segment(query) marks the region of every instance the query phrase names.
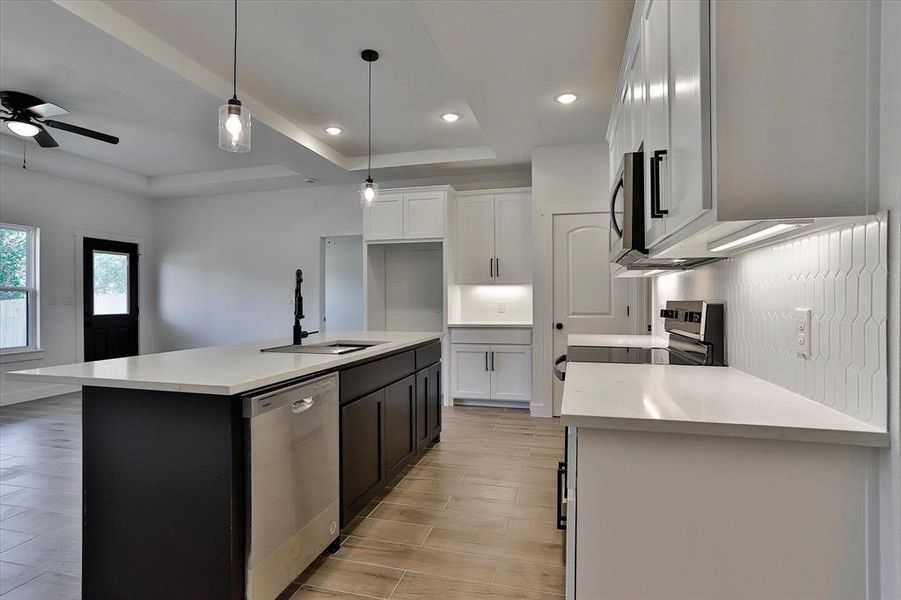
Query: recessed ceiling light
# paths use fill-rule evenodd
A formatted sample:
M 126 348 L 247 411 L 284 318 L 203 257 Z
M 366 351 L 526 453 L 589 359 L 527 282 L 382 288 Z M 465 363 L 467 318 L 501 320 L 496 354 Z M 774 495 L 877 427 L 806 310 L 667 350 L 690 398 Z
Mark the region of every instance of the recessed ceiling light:
M 578 99 L 578 95 L 574 93 L 568 92 L 556 96 L 555 100 L 559 103 L 564 105 L 568 105 L 573 103 Z
M 329 134 L 329 135 L 336 136 L 342 133 L 343 129 L 337 126 L 332 125 L 334 126 L 329 126 L 325 128 L 325 132 Z
M 454 123 L 460 119 L 460 114 L 451 112 L 450 113 L 446 113 L 441 116 L 443 120 L 448 123 Z

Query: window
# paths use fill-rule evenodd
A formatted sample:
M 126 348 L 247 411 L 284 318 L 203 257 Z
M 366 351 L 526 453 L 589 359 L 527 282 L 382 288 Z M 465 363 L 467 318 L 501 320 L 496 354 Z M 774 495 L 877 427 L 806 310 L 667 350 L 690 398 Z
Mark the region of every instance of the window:
M 93 254 L 93 315 L 104 315 L 129 314 L 129 254 L 116 252 L 94 249 Z
M 9 353 L 38 350 L 37 280 L 37 248 L 38 228 L 6 224 L 0 224 L 0 352 Z

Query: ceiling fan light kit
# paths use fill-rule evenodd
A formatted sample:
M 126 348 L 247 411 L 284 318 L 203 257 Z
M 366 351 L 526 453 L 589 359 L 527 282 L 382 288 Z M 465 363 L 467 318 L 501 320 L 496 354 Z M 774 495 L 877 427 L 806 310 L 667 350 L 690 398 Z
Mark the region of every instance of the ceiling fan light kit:
M 54 148 L 59 146 L 55 139 L 48 133 L 44 126 L 60 130 L 115 145 L 119 143 L 119 138 L 114 136 L 71 124 L 54 120 L 47 117 L 68 114 L 67 110 L 54 104 L 45 102 L 41 99 L 26 93 L 14 91 L 0 91 L 0 106 L 2 106 L 2 120 L 10 131 L 19 136 L 33 138 L 37 144 L 43 148 Z
M 220 149 L 230 152 L 239 153 L 249 152 L 251 148 L 251 113 L 241 105 L 236 93 L 237 40 L 237 23 L 238 19 L 237 6 L 237 0 L 234 0 L 234 41 L 233 64 L 233 97 L 225 104 L 219 107 L 218 118 L 218 144 Z
M 372 141 L 372 63 L 379 59 L 379 54 L 376 50 L 370 49 L 366 49 L 361 52 L 361 56 L 362 60 L 368 63 L 368 160 L 367 177 L 361 186 L 360 190 L 361 198 L 361 206 L 365 208 L 372 206 L 378 200 L 378 186 L 371 177 Z

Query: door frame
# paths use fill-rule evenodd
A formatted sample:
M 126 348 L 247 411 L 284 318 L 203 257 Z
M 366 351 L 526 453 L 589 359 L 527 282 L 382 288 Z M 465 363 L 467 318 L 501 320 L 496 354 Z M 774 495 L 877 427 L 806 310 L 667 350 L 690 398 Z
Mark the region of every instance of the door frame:
M 146 309 L 147 298 L 149 297 L 146 264 L 141 268 L 147 245 L 144 238 L 82 229 L 74 229 L 75 247 L 75 292 L 74 301 L 75 305 L 76 343 L 76 362 L 84 362 L 84 238 L 93 238 L 137 244 L 138 248 L 138 280 L 139 284 L 138 295 L 138 305 L 145 308 L 139 311 L 138 326 L 139 354 L 145 354 L 153 349 L 153 340 L 148 340 L 148 334 L 151 330 L 149 319 L 151 311 Z

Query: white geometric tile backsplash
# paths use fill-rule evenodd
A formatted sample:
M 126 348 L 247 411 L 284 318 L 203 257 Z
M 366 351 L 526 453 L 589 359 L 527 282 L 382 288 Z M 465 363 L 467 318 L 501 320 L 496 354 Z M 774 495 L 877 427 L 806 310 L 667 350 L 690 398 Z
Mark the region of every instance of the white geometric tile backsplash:
M 726 301 L 727 364 L 884 429 L 887 423 L 887 219 L 883 216 L 873 222 L 816 233 L 692 270 L 660 276 L 653 282 L 654 304 L 658 309 L 668 300 L 695 298 Z M 794 352 L 794 308 L 812 308 L 811 355 L 808 359 Z M 663 325 L 655 310 L 654 334 L 663 334 Z

